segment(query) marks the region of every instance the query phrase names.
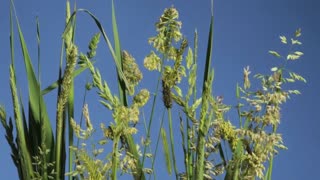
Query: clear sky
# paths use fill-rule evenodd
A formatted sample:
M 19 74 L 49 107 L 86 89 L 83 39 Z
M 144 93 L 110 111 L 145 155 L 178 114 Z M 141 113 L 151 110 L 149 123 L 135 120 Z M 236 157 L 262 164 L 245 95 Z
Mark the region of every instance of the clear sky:
M 243 67 L 250 65 L 252 73 L 267 73 L 270 68 L 279 64 L 278 59 L 274 58 L 268 54 L 269 50 L 280 50 L 280 52 L 286 53 L 279 40 L 279 35 L 291 36 L 297 28 L 302 28 L 301 51 L 305 53 L 299 61 L 291 63 L 290 68 L 305 77 L 308 84 L 298 83 L 293 87 L 301 91 L 302 95 L 292 97 L 282 108 L 282 118 L 279 132 L 283 134 L 284 143 L 289 148 L 276 156 L 274 163 L 273 179 L 289 179 L 293 180 L 312 179 L 318 177 L 320 157 L 317 150 L 320 146 L 320 120 L 318 115 L 320 98 L 319 90 L 320 88 L 318 71 L 320 67 L 319 59 L 320 25 L 320 0 L 214 0 L 214 28 L 213 67 L 215 68 L 214 95 L 224 95 L 224 102 L 231 105 L 235 105 L 235 87 L 237 82 L 242 82 L 242 73 Z M 122 48 L 128 50 L 139 63 L 141 70 L 144 56 L 148 54 L 152 48 L 148 44 L 147 39 L 156 34 L 154 25 L 165 8 L 173 5 L 180 11 L 180 19 L 183 23 L 182 31 L 193 45 L 193 33 L 196 27 L 199 35 L 199 69 L 204 66 L 204 62 L 211 10 L 211 0 L 191 0 L 187 1 L 179 0 L 131 0 L 115 2 L 120 37 Z M 36 30 L 36 16 L 39 16 L 41 40 L 42 86 L 44 87 L 56 80 L 58 73 L 61 39 L 61 35 L 64 29 L 65 1 L 51 1 L 30 0 L 15 2 L 17 13 L 31 56 L 35 66 L 37 57 Z M 9 0 L 1 2 L 0 13 L 0 83 L 0 103 L 6 107 L 8 116 L 12 116 L 9 76 L 10 51 L 9 44 Z M 88 1 L 78 0 L 77 7 L 87 9 L 94 13 L 101 21 L 109 36 L 112 37 L 111 20 L 111 2 L 103 0 Z M 11 159 L 9 147 L 4 137 L 5 131 L 0 127 L 0 172 L 1 178 L 18 179 L 17 172 Z M 76 41 L 81 51 L 85 52 L 91 36 L 98 31 L 93 22 L 87 15 L 79 14 L 76 35 Z M 114 66 L 105 44 L 102 40 L 99 46 L 96 64 L 104 77 L 114 87 L 115 74 Z M 22 93 L 25 106 L 27 105 L 27 93 L 25 73 L 17 36 L 16 34 L 16 62 L 19 86 Z M 104 108 L 97 103 L 97 97 L 94 91 L 90 91 L 88 103 L 93 119 L 104 120 Z M 155 73 L 144 71 L 144 79 L 140 87 L 154 87 Z M 82 97 L 86 80 L 88 75 L 78 77 L 75 85 L 78 97 Z M 55 116 L 55 93 L 46 97 L 50 116 L 53 120 Z M 159 159 L 158 178 L 165 177 L 164 162 Z M 160 117 L 164 109 L 159 107 L 159 111 L 156 117 Z M 83 98 L 77 98 L 75 104 L 81 104 Z M 79 108 L 76 112 L 76 119 L 80 114 Z M 156 122 L 154 128 L 158 127 L 160 122 Z M 137 126 L 143 130 L 143 123 Z M 158 156 L 162 155 L 160 150 Z M 182 166 L 178 169 L 182 170 Z

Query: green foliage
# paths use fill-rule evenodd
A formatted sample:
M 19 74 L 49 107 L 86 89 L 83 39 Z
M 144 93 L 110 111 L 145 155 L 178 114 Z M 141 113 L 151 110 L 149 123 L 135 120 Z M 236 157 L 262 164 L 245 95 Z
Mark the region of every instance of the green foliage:
M 281 106 L 294 94 L 300 94 L 299 90 L 286 89 L 288 84 L 298 81 L 306 83 L 306 79 L 287 68 L 288 62 L 300 59 L 304 53 L 294 49 L 303 43 L 298 40 L 301 35 L 301 29 L 296 30 L 292 38 L 279 36 L 281 43 L 292 50 L 284 56 L 274 50 L 268 51 L 271 55 L 284 61 L 281 65 L 270 68 L 270 74 L 254 74 L 255 81 L 260 81 L 261 87 L 253 90 L 250 76 L 251 72 L 249 66 L 243 68 L 243 85 L 236 84 L 237 106 L 223 104 L 223 98 L 212 94 L 214 71 L 211 66 L 213 37 L 213 15 L 210 22 L 205 65 L 203 71 L 202 89 L 199 96 L 197 92 L 198 62 L 198 35 L 195 31 L 194 48 L 188 47 L 188 42 L 181 32 L 182 22 L 179 21 L 179 12 L 173 6 L 165 9 L 155 26 L 157 34 L 148 40 L 154 49 L 145 57 L 143 65 L 149 71 L 156 70 L 159 76 L 154 93 L 141 87 L 142 73 L 137 62 L 129 52 L 121 49 L 114 6 L 112 0 L 112 23 L 114 47 L 111 43 L 98 19 L 90 11 L 83 9 L 70 11 L 70 1 L 66 2 L 66 25 L 63 35 L 63 49 L 65 49 L 65 69 L 62 68 L 62 57 L 57 81 L 41 91 L 40 74 L 36 77 L 17 16 L 16 19 L 20 43 L 27 75 L 29 92 L 29 115 L 27 119 L 17 88 L 13 42 L 13 27 L 12 12 L 10 16 L 10 41 L 11 45 L 10 84 L 14 116 L 7 121 L 7 115 L 4 107 L 0 105 L 0 117 L 1 123 L 6 132 L 6 138 L 12 152 L 11 156 L 21 179 L 63 179 L 65 175 L 82 179 L 117 179 L 119 175 L 128 174 L 137 180 L 145 179 L 145 175 L 156 176 L 155 162 L 160 136 L 162 141 L 165 163 L 169 175 L 174 171 L 176 179 L 212 179 L 224 175 L 224 179 L 272 179 L 273 159 L 279 150 L 286 149 L 281 136 L 277 131 L 281 118 Z M 87 90 L 95 88 L 100 99 L 99 101 L 112 116 L 109 124 L 101 123 L 99 128 L 92 126 L 88 105 L 84 105 L 82 111 L 86 127 L 74 120 L 74 92 L 73 79 L 87 68 L 93 78 L 87 85 Z M 117 75 L 118 95 L 110 90 L 109 83 L 104 80 L 98 68 L 93 65 L 101 35 L 104 39 L 116 65 Z M 77 12 L 85 12 L 94 20 L 100 32 L 95 34 L 90 41 L 87 53 L 80 53 L 74 43 L 75 21 Z M 152 142 L 149 135 L 156 130 L 151 129 L 160 83 L 162 87 L 163 108 L 168 112 L 168 118 L 162 117 L 155 151 L 151 151 Z M 58 89 L 56 115 L 56 132 L 54 137 L 43 96 L 56 88 Z M 137 126 L 144 114 L 143 108 L 149 100 L 151 93 L 153 97 L 149 121 L 145 128 L 146 139 L 140 141 L 144 150 L 140 151 L 141 146 L 134 138 L 140 130 Z M 177 132 L 173 130 L 174 123 L 180 123 L 181 146 L 184 158 L 184 170 L 178 168 L 175 138 Z M 66 143 L 65 138 L 66 125 L 69 129 L 68 139 L 69 145 L 69 171 L 65 172 Z M 239 126 L 234 125 L 226 114 L 233 108 L 238 112 Z M 99 129 L 103 134 L 99 141 L 92 136 Z M 144 167 L 146 158 L 151 158 L 152 168 Z M 81 141 L 81 145 L 73 145 L 73 134 Z M 182 78 L 186 78 L 187 87 L 181 87 Z M 164 120 L 168 120 L 168 128 L 162 126 Z M 37 24 L 37 36 L 40 40 L 39 24 Z M 179 106 L 177 114 L 173 109 L 175 105 Z M 231 158 L 225 155 L 231 151 Z M 169 132 L 169 142 L 165 132 Z M 38 62 L 40 72 L 40 60 Z M 40 43 L 38 50 L 40 54 Z

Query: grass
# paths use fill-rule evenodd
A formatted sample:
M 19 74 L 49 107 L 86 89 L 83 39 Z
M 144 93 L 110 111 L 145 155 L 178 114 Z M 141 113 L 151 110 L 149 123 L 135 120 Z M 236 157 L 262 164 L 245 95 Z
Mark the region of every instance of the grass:
M 307 82 L 304 78 L 288 69 L 288 63 L 299 59 L 304 54 L 299 51 L 290 52 L 284 56 L 274 50 L 268 52 L 273 56 L 284 61 L 280 66 L 271 68 L 270 74 L 255 74 L 255 80 L 261 82 L 261 87 L 251 88 L 250 66 L 243 69 L 244 78 L 242 85 L 237 84 L 236 88 L 237 106 L 225 105 L 221 97 L 212 95 L 214 71 L 211 66 L 214 23 L 213 14 L 209 23 L 209 31 L 204 69 L 198 69 L 197 59 L 198 55 L 198 34 L 195 30 L 193 47 L 180 31 L 182 23 L 179 19 L 179 11 L 173 7 L 165 9 L 155 26 L 157 34 L 148 40 L 153 49 L 146 57 L 143 64 L 146 69 L 157 73 L 158 79 L 154 90 L 143 89 L 141 82 L 143 76 L 137 63 L 130 53 L 122 49 L 113 0 L 111 11 L 112 18 L 113 42 L 111 42 L 98 18 L 91 12 L 85 9 L 75 9 L 71 11 L 70 2 L 66 1 L 66 17 L 61 50 L 59 73 L 58 79 L 46 88 L 41 88 L 40 33 L 40 24 L 37 20 L 38 74 L 35 73 L 26 43 L 15 10 L 13 1 L 11 1 L 10 12 L 10 45 L 11 49 L 10 82 L 12 101 L 13 117 L 8 118 L 4 107 L 0 105 L 0 117 L 2 125 L 6 132 L 6 139 L 11 149 L 13 162 L 21 179 L 60 179 L 76 177 L 80 179 L 116 179 L 126 173 L 134 179 L 156 178 L 156 163 L 163 157 L 168 174 L 177 179 L 213 179 L 219 177 L 226 179 L 261 179 L 268 180 L 272 179 L 273 160 L 280 149 L 286 149 L 282 141 L 282 136 L 277 131 L 281 118 L 280 107 L 293 94 L 300 94 L 299 90 L 286 90 L 285 85 L 298 81 Z M 83 103 L 83 116 L 85 124 L 74 119 L 75 96 L 74 80 L 78 75 L 90 71 L 91 77 L 85 91 L 95 88 L 99 101 L 111 115 L 113 121 L 95 128 L 91 122 L 89 105 Z M 14 43 L 14 24 L 17 25 L 20 47 L 22 53 L 28 81 L 28 117 L 18 89 Z M 92 38 L 85 53 L 79 51 L 75 43 L 76 17 L 79 12 L 89 16 L 96 26 L 98 31 Z M 93 63 L 101 36 L 113 60 L 116 70 L 116 81 L 108 82 L 104 80 L 98 68 Z M 291 48 L 300 46 L 301 29 L 297 29 L 293 36 L 291 42 L 287 42 L 288 37 L 280 36 L 280 43 Z M 57 90 L 57 109 L 48 109 L 44 100 L 44 95 Z M 153 129 L 155 109 L 162 107 L 168 116 L 163 113 L 160 129 Z M 226 114 L 233 109 L 238 112 L 239 126 L 233 125 Z M 52 122 L 49 118 L 48 111 L 54 111 L 56 115 L 54 124 L 56 132 L 52 130 Z M 196 83 L 200 71 L 204 73 L 200 93 Z M 136 125 L 143 118 L 141 114 L 146 114 L 148 120 L 140 130 Z M 142 131 L 146 137 L 141 144 L 137 141 L 137 131 Z M 104 135 L 92 143 L 93 134 L 100 129 Z M 117 82 L 118 93 L 112 92 L 108 85 Z M 150 113 L 143 108 L 150 99 L 151 103 Z M 157 155 L 161 137 L 163 155 Z M 180 132 L 174 131 L 175 125 L 179 125 Z M 150 138 L 158 131 L 157 139 Z M 179 156 L 183 156 L 183 162 L 178 162 Z M 177 144 L 177 138 L 181 138 L 181 144 Z M 186 78 L 186 84 L 179 83 Z M 77 143 L 72 142 L 75 135 Z M 159 102 L 161 94 L 163 103 Z M 168 128 L 162 125 L 168 123 Z M 187 91 L 182 94 L 182 89 Z M 89 141 L 91 146 L 86 146 Z

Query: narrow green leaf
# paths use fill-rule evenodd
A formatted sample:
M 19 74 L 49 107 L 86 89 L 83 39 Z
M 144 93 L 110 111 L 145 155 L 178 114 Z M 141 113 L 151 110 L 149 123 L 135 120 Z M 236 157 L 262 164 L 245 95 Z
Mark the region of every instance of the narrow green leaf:
M 68 140 L 69 144 L 68 147 L 70 147 L 74 146 L 74 132 L 72 127 L 71 122 L 74 117 L 74 76 L 72 76 L 71 84 L 70 87 L 70 91 L 67 104 L 68 116 L 67 115 L 68 125 L 68 132 L 69 132 L 68 136 Z M 73 153 L 71 149 L 70 148 L 66 148 L 68 149 L 68 171 L 71 172 L 73 167 L 72 167 L 74 162 L 73 157 Z M 76 27 L 76 15 L 74 18 L 72 31 L 71 34 L 71 40 L 73 44 L 74 42 L 75 33 Z M 76 9 L 76 1 L 74 4 L 74 12 Z M 65 163 L 63 163 L 63 167 L 61 167 L 61 169 L 65 169 Z M 69 176 L 69 180 L 73 179 L 71 178 L 73 177 Z M 62 155 L 66 156 L 66 152 Z M 64 141 L 64 146 L 66 146 L 66 144 Z M 70 11 L 71 9 L 67 10 Z M 65 149 L 65 147 L 62 148 Z M 62 173 L 64 173 L 63 170 Z M 64 158 L 66 157 L 61 157 Z
M 14 163 L 17 169 L 20 179 L 26 176 L 25 169 L 26 168 L 21 166 L 22 163 L 20 158 L 19 156 L 20 152 L 19 154 L 18 144 L 15 144 L 13 134 L 13 125 L 11 117 L 9 120 L 9 125 L 5 124 L 7 123 L 2 121 L 6 121 L 6 119 L 1 120 L 2 123 L 6 130 L 6 138 L 10 146 L 12 151 L 12 155 L 11 156 Z M 12 69 L 15 75 L 14 60 L 14 36 L 12 12 L 14 7 L 13 1 L 11 1 L 10 8 L 10 47 L 11 59 Z M 16 83 L 16 79 L 14 75 L 13 79 L 14 83 Z
M 48 149 L 53 149 L 54 143 L 53 133 L 52 130 L 49 117 L 47 113 L 46 106 L 43 98 L 40 91 L 40 86 L 36 78 L 36 76 L 33 69 L 32 63 L 24 38 L 19 22 L 18 17 L 15 15 L 19 33 L 20 43 L 24 59 L 25 66 L 27 74 L 28 81 L 29 95 L 29 103 L 30 107 L 29 107 L 33 117 L 34 117 L 34 122 L 28 122 L 31 123 L 37 123 L 41 129 L 41 138 L 42 143 L 46 143 L 45 144 Z M 53 153 L 53 150 L 52 153 L 48 154 L 47 160 L 49 162 Z M 39 128 L 38 130 L 35 131 L 39 131 Z
M 15 79 L 15 73 L 13 67 L 13 65 L 10 65 L 10 85 L 12 97 L 14 113 L 17 137 L 17 145 L 19 153 L 19 157 L 18 158 L 20 162 L 19 163 L 19 167 L 16 168 L 22 170 L 22 178 L 29 178 L 33 177 L 33 171 L 32 167 L 31 156 L 29 153 L 26 141 L 25 141 L 27 133 L 24 129 L 23 122 L 21 115 L 20 108 L 20 104 L 16 87 Z
M 236 98 L 239 99 L 240 97 L 240 88 L 238 83 L 237 82 L 236 89 Z
M 37 32 L 37 38 L 38 52 L 38 80 L 41 84 L 40 77 L 40 73 L 41 75 L 40 70 L 40 51 L 41 53 L 40 48 L 40 29 L 39 20 L 37 16 L 36 18 Z
M 168 114 L 169 126 L 170 144 L 171 148 L 171 153 L 173 166 L 176 177 L 177 180 L 178 178 L 178 173 L 175 153 L 175 148 L 174 135 L 172 123 L 172 115 L 171 108 L 166 109 L 168 110 Z
M 202 91 L 202 98 L 203 98 L 201 111 L 200 114 L 200 120 L 199 131 L 202 133 L 199 133 L 197 143 L 197 160 L 195 174 L 196 179 L 203 179 L 204 175 L 204 158 L 205 140 L 206 142 L 205 137 L 207 129 L 206 126 L 207 122 L 205 122 L 206 118 L 205 114 L 207 113 L 207 107 L 206 103 L 208 103 L 206 97 L 209 93 L 211 91 L 211 87 L 213 78 L 213 74 L 214 72 L 211 68 L 212 44 L 213 46 L 213 14 L 211 17 L 209 35 L 207 47 L 206 63 L 205 64 L 204 75 Z
M 238 161 L 243 157 L 241 157 L 243 153 L 243 145 L 242 141 L 239 140 L 237 143 L 236 149 L 233 152 L 233 160 L 239 160 L 237 161 L 233 161 L 234 164 L 228 166 L 228 167 L 226 171 L 226 175 L 224 179 L 227 180 L 238 180 L 240 176 L 240 163 L 242 162 Z
M 266 174 L 265 175 L 264 180 L 271 180 L 272 178 L 273 163 L 273 157 L 272 155 L 269 162 L 269 166 Z
M 206 60 L 204 73 L 203 86 L 202 90 L 204 91 L 206 87 L 205 88 L 205 83 L 208 82 L 210 72 L 211 68 L 212 54 L 213 37 L 213 17 L 211 17 L 211 19 L 209 35 L 208 41 L 207 48 Z
M 133 94 L 133 89 L 131 89 L 122 71 L 122 62 L 121 53 L 120 40 L 118 32 L 114 5 L 114 1 L 112 0 L 112 25 L 114 37 L 115 54 L 113 56 L 117 66 L 118 82 L 119 91 L 120 99 L 121 103 L 125 106 L 127 106 L 127 103 L 126 90 L 128 90 L 129 94 Z M 136 180 L 145 179 L 140 160 L 139 161 L 139 156 L 132 136 L 126 136 L 126 141 L 129 147 L 130 154 L 131 153 L 132 153 L 137 162 L 135 171 L 136 171 L 133 175 Z M 106 35 L 104 34 L 106 33 L 102 33 L 106 41 L 107 40 L 108 40 Z M 108 46 L 111 52 L 112 54 L 112 46 Z
M 116 60 L 120 65 L 122 64 L 121 50 L 120 41 L 117 24 L 116 19 L 114 4 L 114 1 L 112 0 L 112 25 L 114 40 L 114 46 L 115 50 Z M 126 89 L 126 87 L 123 81 L 122 80 L 118 74 L 118 84 L 120 101 L 126 106 L 127 104 L 126 95 L 125 91 Z M 122 66 L 121 65 L 121 70 L 122 70 Z M 118 70 L 117 73 L 119 74 Z
M 179 113 L 180 125 L 180 129 L 181 139 L 182 143 L 181 143 L 184 155 L 184 161 L 185 169 L 188 176 L 189 171 L 188 168 L 189 170 L 188 165 L 188 159 L 187 148 L 188 148 L 185 143 L 187 141 L 185 140 L 189 141 L 186 138 L 185 134 L 184 130 L 185 132 L 185 126 L 184 128 L 183 120 L 181 114 L 182 113 Z
M 172 169 L 170 159 L 171 159 L 170 156 L 170 152 L 168 143 L 166 133 L 164 128 L 161 128 L 161 133 L 163 148 L 163 150 L 165 158 L 166 166 L 167 170 L 170 175 L 172 174 Z

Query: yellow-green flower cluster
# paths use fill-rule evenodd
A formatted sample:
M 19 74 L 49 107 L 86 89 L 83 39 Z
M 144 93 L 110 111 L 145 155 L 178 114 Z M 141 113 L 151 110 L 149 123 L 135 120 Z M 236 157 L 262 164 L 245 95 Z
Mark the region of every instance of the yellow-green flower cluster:
M 129 85 L 132 90 L 132 94 L 130 94 L 131 96 L 134 92 L 134 87 L 140 82 L 143 77 L 143 76 L 135 60 L 127 51 L 123 51 L 122 54 L 122 64 L 124 76 L 125 76 L 129 83 Z
M 188 45 L 186 38 L 185 40 L 184 38 L 179 49 L 176 49 L 177 54 L 176 52 L 175 61 L 173 67 L 167 66 L 164 67 L 163 79 L 166 85 L 170 88 L 171 88 L 178 83 L 180 83 L 182 76 L 186 76 L 185 68 L 186 67 L 182 66 L 182 62 L 183 58 L 182 57 L 185 50 Z
M 87 52 L 87 56 L 90 60 L 91 59 L 96 55 L 96 51 L 100 38 L 100 33 L 96 33 L 92 38 L 89 44 L 89 52 Z
M 71 44 L 69 48 L 66 49 L 67 53 L 67 64 L 65 69 L 64 74 L 62 81 L 62 90 L 60 96 L 59 94 L 57 109 L 57 126 L 60 128 L 62 128 L 62 124 L 64 108 L 70 93 L 70 88 L 73 77 L 73 72 L 76 65 L 77 57 L 78 53 L 77 46 L 73 44 Z
M 152 52 L 147 56 L 146 56 L 144 60 L 144 64 L 145 68 L 146 68 L 150 71 L 156 70 L 160 71 L 161 69 L 161 62 L 160 58 L 156 55 L 154 51 L 150 51 Z
M 245 178 L 249 178 L 251 179 L 257 176 L 258 177 L 262 179 L 264 175 L 263 170 L 264 172 L 265 168 L 263 164 L 263 162 L 259 156 L 258 156 L 255 153 L 244 155 L 248 163 L 249 167 L 247 172 L 245 176 Z
M 273 106 L 267 105 L 266 110 L 266 112 L 262 119 L 263 119 L 263 123 L 266 125 L 278 125 L 280 122 L 280 107 L 276 106 Z
M 264 131 L 260 131 L 256 132 L 250 129 L 237 129 L 237 133 L 239 137 L 244 137 L 240 140 L 244 143 L 247 153 L 245 153 L 242 159 L 242 163 L 246 169 L 242 175 L 244 177 L 256 177 L 263 178 L 263 171 L 265 170 L 264 163 L 269 160 L 271 156 L 272 156 L 278 152 L 276 148 L 283 149 L 287 149 L 284 145 L 280 134 L 274 133 L 268 133 Z
M 182 23 L 176 19 L 180 18 L 179 17 L 179 13 L 174 7 L 170 7 L 172 8 L 165 9 L 163 14 L 160 18 L 159 22 L 156 23 L 156 27 L 158 32 L 157 36 L 149 38 L 149 43 L 153 44 L 154 48 L 158 50 L 160 52 L 167 55 L 169 57 L 173 56 L 175 55 L 175 51 L 171 44 L 172 44 L 172 40 L 173 41 L 177 42 L 181 40 L 182 36 L 181 32 L 180 31 Z
M 123 173 L 128 173 L 133 170 L 133 172 L 136 168 L 137 160 L 129 153 L 128 152 L 120 162 L 120 166 L 119 164 L 121 170 L 122 170 Z
M 143 106 L 148 102 L 150 95 L 149 91 L 146 89 L 142 89 L 139 93 L 134 96 L 133 101 L 133 105 L 139 107 L 139 108 Z
M 74 170 L 65 174 L 71 176 L 76 176 L 80 175 L 85 179 L 93 180 L 94 179 L 106 179 L 111 168 L 111 164 L 110 161 L 103 162 L 103 161 L 95 157 L 103 152 L 103 149 L 93 149 L 93 158 L 90 152 L 88 154 L 86 144 L 82 144 L 81 148 L 80 148 L 72 146 L 69 148 L 76 153 L 76 159 L 75 161 L 76 165 L 75 170 Z
M 116 122 L 121 123 L 125 123 L 125 124 L 130 122 L 135 123 L 137 123 L 139 119 L 139 108 L 137 106 L 127 107 L 121 105 L 116 107 L 115 106 L 113 113 L 113 118 L 115 121 Z
M 234 126 L 230 123 L 230 121 L 217 120 L 214 122 L 215 128 L 216 126 L 215 130 L 216 136 L 226 140 L 230 143 L 232 149 L 234 150 L 236 147 L 238 139 L 237 135 L 237 131 L 236 131 Z
M 88 139 L 91 135 L 93 131 L 93 128 L 89 115 L 88 105 L 86 104 L 83 109 L 83 115 L 85 119 L 86 123 L 86 128 L 85 130 L 81 128 L 79 124 L 78 125 L 74 119 L 71 119 L 71 126 L 76 136 L 81 139 Z

